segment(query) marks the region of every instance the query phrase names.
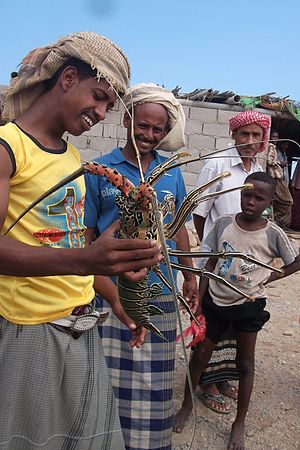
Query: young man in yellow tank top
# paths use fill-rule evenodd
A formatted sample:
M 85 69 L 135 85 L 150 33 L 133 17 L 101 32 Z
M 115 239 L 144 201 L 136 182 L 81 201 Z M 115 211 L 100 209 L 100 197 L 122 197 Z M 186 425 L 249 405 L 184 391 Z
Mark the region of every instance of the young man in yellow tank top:
M 0 224 L 2 231 L 0 238 L 0 395 L 1 410 L 5 411 L 0 422 L 0 449 L 51 450 L 63 448 L 98 449 L 123 449 L 124 444 L 101 346 L 96 326 L 82 332 L 79 323 L 81 315 L 96 324 L 98 317 L 92 306 L 94 294 L 93 284 L 94 274 L 105 275 L 122 274 L 135 281 L 145 276 L 145 268 L 157 263 L 159 250 L 155 242 L 138 240 L 117 240 L 114 235 L 119 226 L 115 223 L 90 247 L 84 248 L 83 206 L 85 189 L 82 177 L 75 179 L 44 199 L 34 207 L 11 228 L 12 224 L 27 207 L 56 183 L 80 167 L 80 158 L 76 149 L 61 138 L 65 131 L 77 136 L 105 118 L 106 111 L 114 105 L 117 93 L 123 94 L 128 83 L 130 71 L 126 56 L 111 41 L 95 33 L 73 33 L 46 47 L 33 50 L 22 61 L 19 71 L 4 96 L 2 116 L 8 123 L 0 128 Z

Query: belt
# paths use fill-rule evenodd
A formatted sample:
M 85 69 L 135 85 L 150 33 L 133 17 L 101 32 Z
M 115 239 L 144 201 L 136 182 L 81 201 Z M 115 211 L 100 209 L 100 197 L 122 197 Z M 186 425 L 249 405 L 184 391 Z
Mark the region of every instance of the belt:
M 58 329 L 72 335 L 72 337 L 76 339 L 80 337 L 84 332 L 89 330 L 93 328 L 93 327 L 102 323 L 107 319 L 109 312 L 101 313 L 96 311 L 93 304 L 89 304 L 87 305 L 79 306 L 75 308 L 69 316 L 49 322 L 49 324 Z

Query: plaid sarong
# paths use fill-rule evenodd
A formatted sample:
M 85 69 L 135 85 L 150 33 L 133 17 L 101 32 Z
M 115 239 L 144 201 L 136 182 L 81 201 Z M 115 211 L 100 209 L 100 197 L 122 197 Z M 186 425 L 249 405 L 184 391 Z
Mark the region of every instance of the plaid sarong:
M 1 409 L 0 432 L 0 450 L 124 450 L 124 443 L 112 391 L 108 377 L 105 359 L 96 327 L 83 333 L 77 340 L 70 335 L 47 324 L 35 325 L 15 325 L 0 317 L 0 401 Z
M 168 342 L 164 341 L 152 333 L 148 333 L 144 345 L 139 349 L 130 347 L 129 342 L 131 334 L 112 313 L 104 324 L 99 327 L 100 334 L 110 373 L 116 399 L 119 409 L 120 418 L 126 450 L 171 450 L 173 404 L 173 387 L 176 341 L 176 312 L 172 294 L 158 297 L 150 302 L 163 310 L 165 314 L 161 316 L 152 316 L 151 321 L 162 331 Z M 104 310 L 111 309 L 106 302 L 100 299 L 98 310 Z

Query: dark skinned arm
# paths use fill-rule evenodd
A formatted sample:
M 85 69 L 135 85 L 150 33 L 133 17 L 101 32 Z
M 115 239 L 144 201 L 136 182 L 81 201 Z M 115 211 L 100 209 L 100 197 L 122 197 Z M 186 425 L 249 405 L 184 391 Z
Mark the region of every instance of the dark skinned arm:
M 202 314 L 202 302 L 205 295 L 208 289 L 209 283 L 209 278 L 208 278 L 204 276 L 200 278 L 199 289 L 199 304 L 198 308 L 196 312 L 196 316 Z M 205 270 L 210 271 L 208 272 L 213 272 L 217 263 L 217 258 L 209 258 L 205 266 Z
M 182 270 L 183 275 L 184 279 L 182 291 L 185 298 L 193 312 L 197 309 L 198 305 L 198 295 L 197 282 L 195 274 L 184 270 Z M 188 234 L 187 230 L 185 226 L 183 226 L 177 235 L 177 239 L 176 246 L 178 250 L 185 251 L 190 251 L 190 247 Z M 179 257 L 178 259 L 180 264 L 190 267 L 194 267 L 192 258 L 186 257 Z
M 300 270 L 300 255 L 298 255 L 294 261 L 294 262 L 289 265 L 281 267 L 283 268 L 284 273 L 282 274 L 276 272 L 272 272 L 269 278 L 265 283 L 265 285 L 266 285 L 272 282 L 286 277 Z
M 203 239 L 203 235 L 205 222 L 206 219 L 204 217 L 194 214 L 193 217 L 194 225 L 198 235 L 200 241 L 204 240 Z

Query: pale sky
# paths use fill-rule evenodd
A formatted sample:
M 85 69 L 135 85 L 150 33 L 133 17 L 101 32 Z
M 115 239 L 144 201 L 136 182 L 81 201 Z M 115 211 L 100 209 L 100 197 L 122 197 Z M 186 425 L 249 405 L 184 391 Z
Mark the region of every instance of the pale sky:
M 20 0 L 0 1 L 1 15 L 0 84 L 8 84 L 11 72 L 15 70 L 21 59 L 33 48 L 54 42 L 63 35 L 77 31 L 96 31 L 112 40 L 121 47 L 128 57 L 132 70 L 132 84 L 138 82 L 154 82 L 171 89 L 181 85 L 181 93 L 186 93 L 198 88 L 231 91 L 241 95 L 255 96 L 275 92 L 274 96 L 289 98 L 300 102 L 299 76 L 300 72 L 300 34 L 299 30 L 300 0 L 185 0 L 87 0 Z

